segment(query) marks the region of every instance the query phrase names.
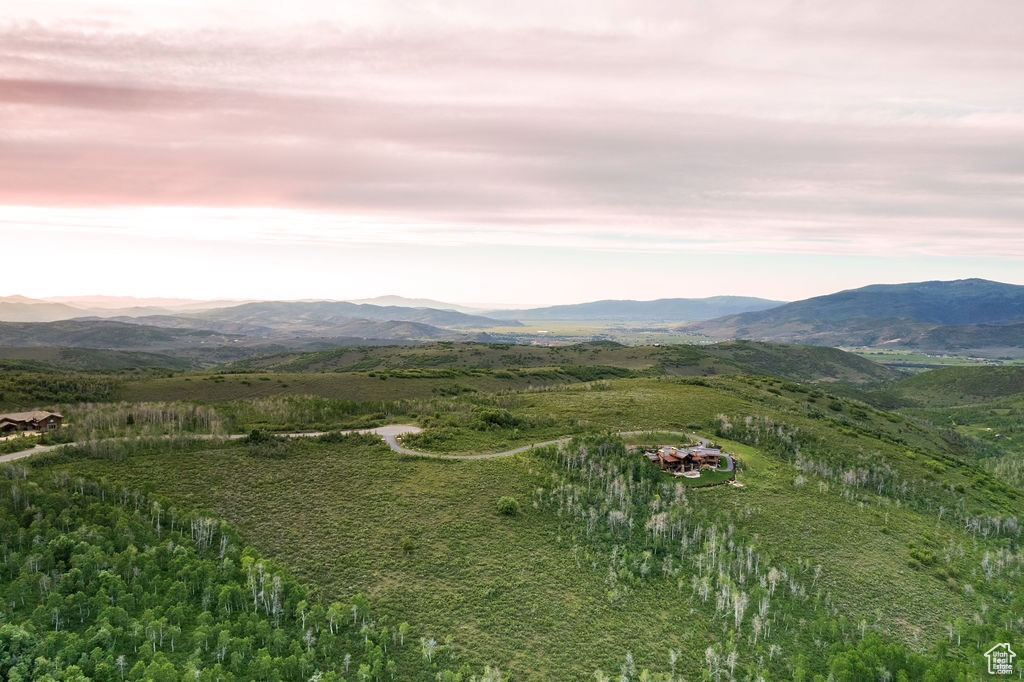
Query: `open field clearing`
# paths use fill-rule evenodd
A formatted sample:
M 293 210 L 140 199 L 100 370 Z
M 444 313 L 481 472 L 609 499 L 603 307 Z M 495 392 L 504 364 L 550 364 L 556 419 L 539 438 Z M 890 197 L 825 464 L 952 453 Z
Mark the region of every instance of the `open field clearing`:
M 473 463 L 399 457 L 377 441 L 354 437 L 331 443 L 290 443 L 286 452 L 264 457 L 240 443 L 110 457 L 61 456 L 44 468 L 98 478 L 114 485 L 155 491 L 181 508 L 207 509 L 231 522 L 264 553 L 292 569 L 325 602 L 350 599 L 357 592 L 366 592 L 377 609 L 439 639 L 451 636 L 458 652 L 475 665 L 493 664 L 521 679 L 584 679 L 596 666 L 615 671 L 628 650 L 638 666 L 666 670 L 668 649 L 683 652 L 679 669 L 699 676 L 707 641 L 721 641 L 725 634 L 706 605 L 695 598 L 688 581 L 667 575 L 655 564 L 646 580 L 627 571 L 611 587 L 608 582 L 609 556 L 615 543 L 589 542 L 556 510 L 532 504 L 552 473 L 551 461 L 538 453 Z M 977 543 L 964 533 L 936 524 L 931 517 L 878 500 L 874 505 L 816 485 L 794 485 L 792 469 L 746 446 L 724 442 L 743 459 L 742 488 L 721 487 L 689 492 L 694 518 L 735 527 L 768 562 L 791 570 L 832 605 L 825 611 L 854 623 L 860 620 L 917 648 L 941 640 L 945 623 L 970 616 L 973 606 L 961 589 L 908 566 L 912 545 L 925 535 L 937 546 L 963 548 L 953 567 L 966 583 L 979 560 Z M 523 513 L 510 518 L 497 513 L 496 500 L 509 495 L 523 502 Z M 788 606 L 809 621 L 822 609 L 801 601 Z
M 103 386 L 119 399 L 62 405 L 67 427 L 40 439 L 83 442 L 71 451 L 30 457 L 7 468 L 9 497 L 28 505 L 19 478 L 62 483 L 71 495 L 89 481 L 127 500 L 139 490 L 155 496 L 170 514 L 205 513 L 229 522 L 242 540 L 290 572 L 319 604 L 354 604 L 365 594 L 382 623 L 408 622 L 411 640 L 438 642 L 440 659 L 430 659 L 417 647 L 394 647 L 388 654 L 408 679 L 430 680 L 441 665 L 478 672 L 491 665 L 516 680 L 581 679 L 646 669 L 666 680 L 732 676 L 738 679 L 857 679 L 862 661 L 916 678 L 971 679 L 972 664 L 993 641 L 1011 641 L 1019 629 L 1021 571 L 1018 433 L 1019 394 L 1015 368 L 956 368 L 883 383 L 813 383 L 731 371 L 713 376 L 647 375 L 668 368 L 684 373 L 725 361 L 770 366 L 788 374 L 852 372 L 862 378 L 875 371 L 834 352 L 724 343 L 713 358 L 696 349 L 647 349 L 658 357 L 611 345 L 562 350 L 556 366 L 550 350 L 477 347 L 386 349 L 370 359 L 351 349 L 269 359 L 260 371 L 138 376 Z M 694 480 L 671 477 L 625 446 L 683 445 L 694 432 L 736 455 L 738 486 L 698 487 L 730 473 L 709 471 Z M 375 437 L 338 435 L 286 440 L 273 433 L 328 431 L 398 423 L 416 424 L 423 431 L 403 436 L 404 446 L 432 453 L 479 455 L 577 435 L 574 441 L 497 459 L 447 460 L 398 455 Z M 90 393 L 89 374 L 73 375 L 63 383 L 28 373 L 5 384 L 12 389 Z M 207 439 L 229 433 L 247 435 L 231 442 Z M 20 509 L 14 525 L 37 518 Z M 500 362 L 504 353 L 508 368 L 468 366 Z

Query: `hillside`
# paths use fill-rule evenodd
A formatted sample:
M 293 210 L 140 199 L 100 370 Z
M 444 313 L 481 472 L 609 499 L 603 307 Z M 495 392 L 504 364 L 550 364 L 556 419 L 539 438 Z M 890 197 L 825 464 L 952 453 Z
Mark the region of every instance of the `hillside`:
M 1020 356 L 1020 348 L 1024 348 L 1024 323 L 1009 323 L 1000 325 L 988 324 L 952 325 L 931 328 L 912 339 L 908 339 L 905 345 L 909 347 L 915 346 L 927 350 L 969 351 L 973 349 L 989 349 L 996 354 L 1001 352 L 1008 356 Z
M 134 369 L 171 369 L 178 370 L 197 369 L 197 364 L 189 359 L 162 354 L 139 351 L 129 351 L 102 349 L 41 346 L 35 347 L 8 347 L 0 346 L 0 366 L 38 371 L 66 370 L 112 372 Z
M 672 298 L 647 301 L 623 300 L 606 300 L 577 304 L 513 310 L 498 310 L 487 313 L 490 317 L 507 320 L 526 319 L 533 321 L 592 321 L 615 322 L 679 322 L 705 320 L 727 315 L 776 307 L 784 302 L 750 297 L 728 296 L 718 296 L 698 299 Z
M 0 322 L 0 346 L 17 347 L 44 346 L 62 346 L 107 349 L 145 349 L 179 347 L 208 342 L 228 342 L 216 332 L 208 330 L 172 329 L 108 320 L 62 320 L 52 322 L 30 323 Z
M 518 326 L 515 322 L 502 321 L 448 310 L 355 304 L 344 302 L 323 301 L 319 302 L 259 302 L 192 313 L 117 318 L 118 321 L 170 329 L 212 330 L 220 334 L 246 336 L 249 341 L 260 340 L 294 345 L 301 348 L 306 339 L 364 339 L 417 341 L 446 339 L 461 340 L 469 338 L 467 330 L 496 326 Z
M 702 347 L 709 355 L 734 363 L 736 367 L 746 372 L 769 375 L 802 382 L 847 382 L 857 384 L 894 380 L 901 376 L 899 372 L 856 355 L 835 348 L 801 345 L 789 345 L 741 341 L 728 341 Z
M 206 322 L 188 318 L 163 316 L 129 321 L 116 320 L 77 319 L 43 323 L 0 323 L 0 357 L 22 358 L 26 348 L 35 348 L 37 355 L 45 349 L 51 358 L 71 348 L 101 350 L 140 351 L 158 354 L 149 360 L 157 367 L 207 366 L 291 350 L 303 351 L 352 345 L 412 343 L 422 340 L 458 339 L 468 338 L 466 334 L 414 322 L 357 320 L 346 319 L 330 326 L 336 336 L 324 336 L 300 329 L 287 333 L 244 323 L 209 323 L 221 329 L 213 330 L 205 327 Z M 86 354 L 78 353 L 81 369 L 116 369 L 120 362 L 111 357 L 89 356 L 96 362 L 88 362 Z M 140 323 L 143 319 L 161 322 L 168 326 Z
M 757 320 L 769 319 L 781 322 L 815 320 L 825 323 L 867 318 L 882 319 L 900 319 L 938 325 L 999 324 L 1024 321 L 1024 286 L 1006 284 L 978 279 L 898 284 L 877 284 L 786 304 L 772 310 L 744 315 L 744 319 Z
M 251 356 L 265 351 L 270 344 L 302 350 L 333 345 L 451 340 L 473 339 L 470 330 L 497 326 L 518 327 L 518 322 L 467 314 L 453 310 L 360 304 L 330 301 L 308 302 L 258 302 L 200 311 L 171 314 L 143 314 L 144 309 L 135 309 L 130 315 L 118 314 L 126 311 L 104 310 L 99 317 L 90 317 L 88 310 L 71 308 L 65 304 L 12 301 L 2 304 L 18 310 L 29 310 L 11 316 L 58 320 L 46 322 L 0 322 L 0 346 L 81 347 L 103 349 L 155 350 L 189 358 L 205 364 Z
M 796 381 L 844 381 L 860 383 L 892 380 L 900 376 L 898 372 L 838 349 L 750 342 L 729 342 L 704 346 L 681 345 L 663 346 L 626 346 L 612 342 L 600 341 L 565 346 L 543 347 L 505 344 L 457 343 L 426 344 L 414 347 L 350 347 L 306 353 L 287 353 L 240 361 L 224 368 L 231 372 L 273 371 L 278 372 L 347 372 L 386 369 L 443 369 L 503 371 L 528 368 L 618 368 L 641 376 L 662 375 L 699 375 L 744 373 L 773 375 Z
M 284 569 L 242 542 L 231 526 L 201 510 L 182 512 L 165 499 L 107 486 L 105 482 L 80 478 L 70 487 L 66 478 L 31 475 L 26 468 L 8 468 L 0 486 L 0 529 L 4 550 L 0 560 L 0 593 L 6 606 L 0 633 L 0 677 L 6 680 L 179 680 L 185 668 L 189 680 L 342 680 L 335 671 L 345 668 L 384 672 L 409 680 L 444 673 L 420 656 L 408 623 L 395 622 L 395 640 L 386 621 L 378 623 L 364 595 L 357 593 L 349 603 L 321 602 Z
M 1024 394 L 1024 366 L 976 366 L 972 367 L 953 367 L 932 370 L 911 376 L 900 381 L 893 385 L 890 390 L 910 400 L 944 406 L 974 403 Z
M 240 323 L 258 325 L 287 332 L 298 330 L 329 335 L 340 335 L 335 330 L 337 326 L 355 320 L 369 320 L 377 322 L 391 322 L 400 321 L 453 329 L 484 328 L 498 325 L 509 326 L 508 320 L 498 321 L 492 318 L 449 310 L 351 303 L 339 301 L 319 301 L 315 302 L 259 302 L 201 312 L 188 316 L 206 323 Z
M 1024 366 L 976 367 L 952 367 L 928 371 L 897 382 L 883 389 L 871 391 L 866 395 L 875 403 L 897 409 L 902 413 L 937 424 L 947 425 L 979 444 L 972 449 L 973 461 L 1002 481 L 1024 491 Z
M 234 375 L 190 377 L 191 401 L 68 406 L 69 434 L 94 433 L 96 440 L 74 451 L 37 459 L 19 494 L 39 496 L 31 480 L 61 482 L 72 495 L 88 480 L 97 480 L 130 504 L 137 489 L 159 496 L 165 525 L 200 508 L 237 527 L 241 540 L 287 570 L 323 603 L 352 604 L 361 591 L 387 628 L 406 620 L 418 642 L 446 643 L 442 665 L 493 666 L 517 680 L 582 680 L 635 666 L 634 681 L 644 668 L 669 680 L 726 677 L 732 660 L 737 678 L 856 680 L 864 660 L 873 680 L 881 667 L 895 679 L 971 679 L 991 641 L 1015 641 L 1022 583 L 1017 520 L 1023 495 L 972 463 L 975 443 L 945 428 L 772 376 L 626 377 L 504 390 L 397 397 L 423 368 L 377 371 L 368 379 L 382 392 L 371 399 L 311 397 L 298 385 L 277 396 L 210 402 L 206 387 L 231 382 Z M 739 456 L 741 487 L 693 488 L 660 473 L 608 432 L 697 431 Z M 167 441 L 154 435 L 259 430 L 314 430 L 399 421 L 418 423 L 424 433 L 405 439 L 410 446 L 437 452 L 489 452 L 575 433 L 585 437 L 567 445 L 496 459 L 451 462 L 396 455 L 377 439 L 333 435 L 313 440 Z M 400 350 L 391 361 L 430 363 L 445 351 L 461 363 L 486 362 L 515 348 L 453 345 Z M 604 361 L 638 349 L 591 343 L 562 353 Z M 786 347 L 723 343 L 723 354 L 777 357 Z M 428 663 L 424 648 L 406 649 L 391 645 L 399 666 Z M 180 649 L 211 659 L 190 627 Z M 631 443 L 672 442 L 683 435 L 637 433 Z M 315 372 L 307 377 L 344 383 L 363 373 Z M 282 618 L 294 624 L 304 612 L 294 600 L 284 600 Z M 163 650 L 159 644 L 139 656 L 124 639 L 129 667 Z M 519 513 L 502 514 L 496 504 L 505 496 L 519 501 Z M 152 529 L 160 521 L 148 500 L 139 513 Z M 103 440 L 118 433 L 152 436 L 126 442 Z M 241 375 L 255 387 L 281 382 Z M 449 383 L 473 379 L 450 368 Z M 54 613 L 49 602 L 36 616 L 41 622 Z M 436 680 L 427 672 L 398 679 Z M 33 611 L 17 606 L 11 613 L 27 618 Z M 28 595 L 40 599 L 38 578 Z M 493 369 L 515 375 L 512 364 Z M 116 644 L 100 650 L 117 656 Z
M 1024 348 L 1020 325 L 1024 320 L 1024 287 L 974 279 L 953 281 L 870 286 L 790 303 L 768 310 L 740 314 L 683 326 L 685 330 L 718 338 L 740 338 L 834 346 L 878 346 L 965 350 L 995 347 Z

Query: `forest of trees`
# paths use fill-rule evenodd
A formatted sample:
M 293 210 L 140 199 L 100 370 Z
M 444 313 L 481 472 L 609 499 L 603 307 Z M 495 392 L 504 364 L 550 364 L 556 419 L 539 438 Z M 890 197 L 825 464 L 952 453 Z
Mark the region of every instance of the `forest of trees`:
M 713 627 L 707 638 L 715 643 L 705 649 L 704 679 L 885 680 L 931 680 L 935 682 L 974 679 L 979 662 L 968 655 L 983 642 L 1007 641 L 1022 621 L 1024 597 L 1011 587 L 1024 568 L 1024 553 L 1010 549 L 984 553 L 981 563 L 985 594 L 978 594 L 980 609 L 988 618 L 948 623 L 948 637 L 928 652 L 912 651 L 902 643 L 872 629 L 868 621 L 840 611 L 817 586 L 823 566 L 801 562 L 792 566 L 779 565 L 741 531 L 743 510 L 731 519 L 708 514 L 681 482 L 672 482 L 641 458 L 628 455 L 620 438 L 609 436 L 578 438 L 562 448 L 549 447 L 542 451 L 557 467 L 546 486 L 535 491 L 535 503 L 557 513 L 574 539 L 573 554 L 578 564 L 606 569 L 607 599 L 613 604 L 626 597 L 639 581 L 662 580 L 667 594 L 690 594 L 708 611 Z M 638 671 L 627 651 L 621 669 L 615 677 L 596 670 L 595 679 L 675 681 L 674 662 L 681 652 L 670 652 L 670 671 Z M 923 542 L 919 555 L 926 558 L 930 551 Z
M 373 615 L 367 597 L 356 593 L 348 603 L 321 604 L 285 571 L 242 542 L 230 526 L 212 516 L 181 510 L 153 496 L 66 474 L 40 473 L 33 476 L 29 467 L 5 465 L 0 490 L 0 678 L 15 681 L 87 680 L 226 681 L 235 680 L 444 680 L 449 682 L 501 680 L 500 671 L 487 669 L 475 675 L 459 663 L 450 649 L 432 637 L 416 637 L 409 625 Z

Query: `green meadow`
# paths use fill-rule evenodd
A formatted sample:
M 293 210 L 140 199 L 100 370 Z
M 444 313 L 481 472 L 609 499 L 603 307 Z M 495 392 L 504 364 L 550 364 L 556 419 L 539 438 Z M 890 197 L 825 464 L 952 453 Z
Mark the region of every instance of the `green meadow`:
M 680 651 L 679 670 L 695 677 L 702 673 L 706 644 L 724 637 L 687 585 L 663 576 L 637 582 L 623 597 L 608 597 L 607 564 L 601 547 L 589 548 L 554 511 L 531 504 L 550 475 L 550 462 L 538 454 L 483 461 L 440 461 L 400 456 L 368 438 L 351 438 L 332 443 L 293 443 L 282 457 L 259 457 L 242 443 L 120 455 L 64 456 L 44 465 L 45 471 L 66 470 L 128 488 L 152 491 L 180 508 L 207 510 L 228 521 L 267 556 L 291 569 L 324 603 L 351 600 L 355 593 L 366 593 L 378 611 L 411 623 L 416 631 L 441 639 L 451 637 L 460 656 L 475 666 L 494 665 L 518 679 L 585 679 L 594 669 L 617 670 L 628 651 L 639 666 L 667 670 L 669 650 Z M 940 546 L 962 546 L 978 561 L 977 548 L 968 535 L 937 526 L 930 515 L 844 498 L 838 491 L 794 484 L 787 469 L 751 448 L 726 443 L 743 458 L 742 489 L 726 487 L 691 490 L 690 501 L 703 517 L 741 524 L 753 545 L 774 563 L 811 576 L 820 567 L 814 587 L 828 595 L 832 607 L 855 623 L 863 619 L 887 635 L 923 647 L 941 638 L 945 623 L 972 617 L 972 602 L 958 589 L 909 567 L 911 544 L 927 534 Z M 511 518 L 497 513 L 496 501 L 507 494 L 523 502 L 523 513 Z M 956 559 L 956 570 L 970 573 L 967 557 Z
M 178 511 L 220 518 L 245 542 L 304 586 L 310 603 L 358 605 L 364 594 L 381 623 L 407 623 L 410 640 L 424 646 L 395 646 L 387 652 L 397 679 L 496 679 L 535 680 L 636 679 L 860 679 L 903 675 L 908 679 L 977 679 L 991 644 L 1019 637 L 1023 614 L 1018 518 L 1024 502 L 1021 485 L 994 467 L 1020 461 L 1014 434 L 984 437 L 996 417 L 1010 418 L 1020 406 L 1014 380 L 961 375 L 841 385 L 730 371 L 716 375 L 655 374 L 641 352 L 612 346 L 548 351 L 453 346 L 445 351 L 382 352 L 375 358 L 339 354 L 267 359 L 264 370 L 134 378 L 119 384 L 116 401 L 66 404 L 67 437 L 86 444 L 9 467 L 11 481 L 96 481 L 108 490 L 139 491 Z M 628 446 L 684 442 L 684 433 L 698 433 L 738 456 L 737 486 L 697 487 L 658 471 Z M 496 459 L 445 460 L 399 455 L 370 435 L 276 440 L 273 432 L 324 430 L 416 422 L 424 432 L 404 439 L 407 446 L 436 453 L 482 454 L 571 435 L 582 436 L 570 443 Z M 344 679 L 391 679 L 368 652 L 364 678 L 335 660 L 333 672 Z M 962 403 L 941 404 L 953 384 L 979 409 L 971 422 Z M 208 433 L 252 433 L 243 440 L 196 440 Z M 771 350 L 771 362 L 791 374 L 798 363 Z M 296 603 L 285 601 L 284 620 L 302 618 Z M 706 356 L 694 352 L 693 365 L 705 368 Z M 430 640 L 445 654 L 428 658 Z M 318 664 L 332 665 L 326 648 Z M 506 366 L 490 366 L 504 353 Z

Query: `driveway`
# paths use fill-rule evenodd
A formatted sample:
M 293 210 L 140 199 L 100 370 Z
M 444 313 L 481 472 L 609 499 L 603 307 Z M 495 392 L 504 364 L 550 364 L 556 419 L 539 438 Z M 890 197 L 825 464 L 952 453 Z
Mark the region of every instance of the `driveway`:
M 401 436 L 408 434 L 416 434 L 423 431 L 419 426 L 406 424 L 393 424 L 373 428 L 345 430 L 340 432 L 344 434 L 361 433 L 371 433 L 380 436 L 393 451 L 406 455 L 438 459 L 475 460 L 505 457 L 528 451 L 534 448 L 559 444 L 571 441 L 571 436 L 531 444 L 497 452 L 453 455 L 424 452 L 405 447 L 401 442 Z M 0 456 L 0 463 L 9 462 L 75 444 L 46 445 L 37 445 L 33 448 Z M 294 438 L 322 436 L 329 432 L 297 432 L 285 434 L 275 434 Z M 213 440 L 220 439 L 231 440 L 245 438 L 244 434 L 221 436 L 202 434 L 196 438 Z M 727 466 L 719 471 L 731 471 L 734 467 L 733 459 L 725 454 Z M 685 434 L 706 446 L 709 441 L 694 434 Z M 650 432 L 649 430 L 624 432 L 617 434 L 624 436 Z

